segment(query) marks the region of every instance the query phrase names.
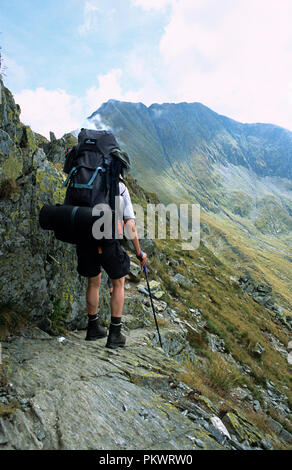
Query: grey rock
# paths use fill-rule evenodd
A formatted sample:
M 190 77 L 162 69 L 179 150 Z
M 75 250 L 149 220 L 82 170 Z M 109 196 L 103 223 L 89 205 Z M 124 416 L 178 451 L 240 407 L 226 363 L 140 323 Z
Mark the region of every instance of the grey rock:
M 224 446 L 227 440 L 227 437 L 222 433 L 214 426 L 211 424 L 209 424 L 208 429 L 209 433 L 223 446 Z
M 261 358 L 262 354 L 265 352 L 265 348 L 259 343 L 257 342 L 255 346 L 251 351 L 251 353 L 252 353 L 254 357 L 259 358 Z
M 258 400 L 255 400 L 253 404 L 253 408 L 255 412 L 258 412 L 262 410 L 261 406 Z
M 44 432 L 39 432 L 37 435 L 37 439 L 40 441 L 44 440 L 46 436 Z
M 2 100 L 0 107 L 2 118 L 0 125 L 0 180 L 9 178 L 17 182 L 17 195 L 0 200 L 1 226 L 6 228 L 0 234 L 1 253 L 0 258 L 0 291 L 1 303 L 11 305 L 14 310 L 26 314 L 29 319 L 42 325 L 43 329 L 50 332 L 52 328 L 51 318 L 54 317 L 54 324 L 67 324 L 70 328 L 78 327 L 85 307 L 85 281 L 80 281 L 76 269 L 75 248 L 56 241 L 51 232 L 41 231 L 38 221 L 39 210 L 46 203 L 52 204 L 63 201 L 65 192 L 60 190 L 64 177 L 47 158 L 42 148 L 38 146 L 35 136 L 29 127 L 22 125 L 19 120 L 19 110 L 10 93 L 1 82 Z M 71 316 L 74 309 L 74 317 Z
M 9 441 L 7 437 L 6 430 L 6 428 L 4 424 L 3 419 L 0 419 L 0 445 L 4 445 L 8 443 Z
M 292 434 L 287 431 L 283 428 L 280 433 L 280 439 L 283 441 L 288 444 L 292 444 Z
M 0 439 L 13 449 L 48 450 L 76 450 L 91 449 L 98 450 L 157 449 L 193 449 L 196 442 L 186 436 L 192 435 L 204 449 L 223 449 L 222 445 L 212 436 L 198 431 L 197 425 L 159 394 L 162 389 L 170 391 L 169 377 L 176 370 L 177 364 L 169 358 L 165 359 L 165 354 L 147 346 L 137 346 L 129 340 L 127 347 L 120 351 L 113 351 L 104 349 L 105 339 L 92 344 L 85 343 L 83 334 L 68 333 L 65 345 L 36 338 L 32 340 L 22 336 L 5 345 L 6 352 L 10 355 L 9 364 L 15 390 L 24 398 L 30 397 L 30 409 L 26 411 L 17 408 L 12 420 L 5 418 L 5 439 Z M 26 355 L 31 354 L 32 360 L 25 362 L 25 368 L 16 358 L 16 353 Z
M 185 288 L 192 288 L 193 286 L 192 282 L 187 278 L 181 274 L 179 273 L 178 273 L 173 277 L 172 278 L 173 282 L 178 283 L 180 287 Z
M 223 339 L 222 339 L 218 336 L 214 334 L 207 334 L 208 339 L 210 347 L 213 352 L 219 352 L 224 353 L 225 351 L 225 343 Z
M 5 445 L 9 443 L 9 440 L 4 436 L 0 434 L 0 444 L 1 446 Z
M 271 418 L 270 417 L 268 423 L 270 428 L 274 433 L 279 434 L 283 428 L 283 427 L 280 423 L 275 420 Z
M 139 282 L 139 281 L 141 278 L 142 273 L 141 268 L 141 266 L 137 264 L 132 261 L 130 261 L 130 273 L 125 277 L 128 279 L 133 282 Z
M 160 331 L 161 340 L 162 340 L 163 349 L 170 357 L 174 357 L 180 362 L 187 360 L 196 363 L 197 361 L 195 353 L 191 347 L 186 339 L 186 331 L 182 330 L 179 331 L 175 330 L 168 330 L 164 331 Z M 159 345 L 158 332 L 150 333 L 150 340 L 153 346 Z
M 145 294 L 145 295 L 149 295 L 148 290 L 142 285 L 138 285 L 137 288 L 139 292 Z
M 273 450 L 273 446 L 269 440 L 265 439 L 264 438 L 261 442 L 261 446 L 262 446 L 264 450 Z
M 205 446 L 204 445 L 203 441 L 199 439 L 195 439 L 195 442 L 197 446 L 203 449 L 204 449 Z
M 145 252 L 146 252 L 148 257 L 154 256 L 157 252 L 155 241 L 150 239 L 141 239 L 140 242 L 141 249 Z

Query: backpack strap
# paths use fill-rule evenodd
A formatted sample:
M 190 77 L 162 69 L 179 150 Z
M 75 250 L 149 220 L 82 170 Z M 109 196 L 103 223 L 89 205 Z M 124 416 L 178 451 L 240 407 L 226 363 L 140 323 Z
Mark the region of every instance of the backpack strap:
M 88 189 L 92 190 L 93 188 L 93 183 L 99 173 L 105 173 L 106 171 L 107 170 L 101 167 L 99 167 L 95 169 L 95 171 L 90 180 L 87 184 L 72 183 L 71 186 L 71 187 L 79 189 Z
M 74 172 L 77 171 L 78 167 L 73 167 L 70 171 L 67 178 L 66 179 L 61 188 L 62 189 L 64 189 L 68 184 L 72 177 Z
M 109 169 L 110 167 L 110 160 L 108 156 L 109 155 L 104 155 L 104 165 L 106 173 L 106 187 L 107 193 L 110 190 L 111 186 L 111 177 Z

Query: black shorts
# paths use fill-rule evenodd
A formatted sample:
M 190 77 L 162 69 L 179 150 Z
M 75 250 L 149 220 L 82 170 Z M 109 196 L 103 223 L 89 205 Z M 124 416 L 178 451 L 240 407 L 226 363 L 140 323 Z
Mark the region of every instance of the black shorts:
M 99 253 L 99 245 L 96 243 L 85 245 L 77 245 L 76 249 L 78 261 L 78 265 L 77 270 L 80 275 L 86 277 L 96 277 L 101 271 L 101 267 L 103 267 L 110 279 L 119 279 L 130 273 L 130 260 L 128 255 L 121 246 L 119 241 L 117 240 L 109 245 L 100 247 L 103 253 Z

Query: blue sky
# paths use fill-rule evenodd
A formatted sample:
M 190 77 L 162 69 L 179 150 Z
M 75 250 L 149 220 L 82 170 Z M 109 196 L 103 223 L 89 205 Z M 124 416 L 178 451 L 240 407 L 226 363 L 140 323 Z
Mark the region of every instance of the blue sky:
M 292 0 L 60 0 L 0 0 L 0 43 L 6 67 L 4 81 L 13 93 L 22 110 L 22 121 L 47 137 L 51 129 L 58 137 L 71 130 L 81 126 L 83 120 L 104 102 L 111 98 L 129 101 L 141 101 L 148 105 L 154 102 L 199 101 L 216 111 L 243 122 L 271 122 L 292 130 L 292 29 L 290 25 L 292 14 Z
M 65 88 L 68 93 L 79 94 L 96 84 L 97 75 L 104 74 L 113 69 L 121 67 L 126 70 L 127 58 L 132 51 L 140 52 L 151 57 L 153 53 L 158 52 L 159 40 L 167 20 L 165 13 L 143 14 L 141 8 L 136 8 L 131 1 L 123 0 L 114 1 L 102 0 L 96 1 L 68 0 L 64 1 L 58 0 L 41 1 L 37 0 L 1 0 L 1 42 L 4 54 L 24 69 L 25 75 L 20 81 L 14 74 L 7 71 L 7 81 L 18 93 L 23 87 L 36 88 L 40 86 L 50 89 Z M 131 86 L 135 86 L 135 80 L 131 79 Z M 128 84 L 124 78 L 124 87 Z

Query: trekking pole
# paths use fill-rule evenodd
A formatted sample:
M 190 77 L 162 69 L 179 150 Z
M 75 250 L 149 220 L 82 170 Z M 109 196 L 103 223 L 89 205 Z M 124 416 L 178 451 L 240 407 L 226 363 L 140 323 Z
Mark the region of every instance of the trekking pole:
M 146 264 L 143 267 L 143 268 L 145 275 L 147 285 L 150 299 L 151 304 L 155 321 L 156 327 L 158 334 L 160 344 L 161 348 L 163 348 L 162 343 L 156 316 L 154 307 L 153 302 L 151 291 L 148 278 L 148 272 Z

